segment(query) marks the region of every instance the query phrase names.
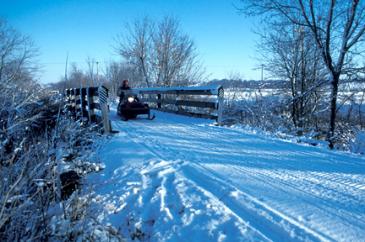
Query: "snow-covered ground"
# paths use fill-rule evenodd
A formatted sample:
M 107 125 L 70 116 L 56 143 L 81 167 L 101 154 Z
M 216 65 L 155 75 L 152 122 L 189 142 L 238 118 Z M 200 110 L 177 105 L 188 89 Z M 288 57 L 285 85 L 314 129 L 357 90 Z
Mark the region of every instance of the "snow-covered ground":
M 149 121 L 140 119 L 121 122 L 112 109 L 111 117 L 113 129 L 120 131 L 106 140 L 97 153 L 106 166 L 103 171 L 89 176 L 86 183 L 93 186 L 93 203 L 103 208 L 104 212 L 95 215 L 101 223 L 117 227 L 127 240 L 139 239 L 145 241 L 292 241 L 329 241 L 333 240 L 346 241 L 360 241 L 365 239 L 365 158 L 361 156 L 329 151 L 324 148 L 300 145 L 248 132 L 244 130 L 214 126 L 210 121 L 157 112 L 155 120 Z

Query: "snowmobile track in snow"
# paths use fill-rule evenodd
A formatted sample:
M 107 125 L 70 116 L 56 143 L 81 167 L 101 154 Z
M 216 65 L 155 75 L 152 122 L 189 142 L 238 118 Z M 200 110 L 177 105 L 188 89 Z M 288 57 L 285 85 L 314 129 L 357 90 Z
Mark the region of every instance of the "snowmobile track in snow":
M 277 241 L 285 239 L 287 237 L 291 230 L 295 230 L 295 234 L 303 240 L 309 239 L 312 240 L 329 240 L 326 236 L 312 230 L 300 224 L 292 218 L 286 216 L 247 194 L 245 194 L 240 191 L 240 198 L 252 204 L 255 210 L 242 207 L 242 204 L 238 203 L 236 198 L 234 199 L 230 198 L 229 193 L 240 190 L 221 180 L 209 170 L 207 168 L 198 165 L 199 161 L 190 161 L 195 164 L 192 166 L 185 165 L 183 168 L 183 173 L 188 179 L 200 184 L 198 187 L 207 193 L 208 192 L 214 196 L 223 204 L 233 212 L 238 217 L 243 221 L 247 221 L 252 228 L 262 234 L 260 231 L 266 231 L 266 236 L 264 233 L 263 236 L 271 240 Z M 142 145 L 157 157 L 164 160 L 173 158 L 177 159 L 188 160 L 184 153 L 177 153 L 160 144 L 157 140 L 150 141 L 148 135 L 143 141 L 143 143 L 138 142 L 138 144 Z M 131 134 L 143 126 L 143 123 L 139 124 L 134 127 L 129 127 L 126 132 L 132 141 L 141 141 L 135 136 Z M 250 173 L 249 171 L 239 168 L 238 169 L 246 173 Z M 285 223 L 285 230 L 281 223 Z M 265 217 L 269 217 L 271 221 L 266 219 Z M 203 169 L 207 172 L 198 171 Z M 201 186 L 202 180 L 205 185 Z M 208 172 L 211 176 L 206 176 Z M 256 177 L 258 174 L 254 174 Z M 157 152 L 157 150 L 162 152 Z
M 300 145 L 246 132 L 243 130 L 212 126 L 208 121 L 158 112 L 154 121 L 136 119 L 123 122 L 112 116 L 113 128 L 121 132 L 110 140 L 111 149 L 106 143 L 102 152 L 106 161 L 105 180 L 103 184 L 119 187 L 103 199 L 103 203 L 115 215 L 107 215 L 104 220 L 118 227 L 126 237 L 155 241 L 176 240 L 183 240 L 188 236 L 193 241 L 248 241 L 252 240 L 295 241 L 356 241 L 365 237 L 365 159 L 359 156 L 329 151 L 323 148 Z M 104 187 L 97 194 L 105 193 L 110 188 Z

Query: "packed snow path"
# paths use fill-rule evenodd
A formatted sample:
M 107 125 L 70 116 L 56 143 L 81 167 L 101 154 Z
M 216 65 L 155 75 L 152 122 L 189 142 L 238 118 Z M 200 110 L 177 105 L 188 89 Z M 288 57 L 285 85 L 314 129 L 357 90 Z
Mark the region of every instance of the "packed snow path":
M 152 121 L 139 119 L 122 122 L 113 112 L 111 116 L 113 129 L 120 131 L 104 143 L 98 153 L 106 167 L 103 171 L 90 177 L 88 182 L 93 184 L 94 195 L 93 202 L 102 206 L 106 213 L 98 215 L 98 219 L 105 224 L 109 223 L 118 228 L 127 240 L 162 241 L 307 241 L 357 241 L 365 239 L 365 159 L 360 156 L 329 151 L 323 148 L 300 145 L 246 132 L 244 130 L 213 126 L 210 121 L 157 112 L 156 119 Z

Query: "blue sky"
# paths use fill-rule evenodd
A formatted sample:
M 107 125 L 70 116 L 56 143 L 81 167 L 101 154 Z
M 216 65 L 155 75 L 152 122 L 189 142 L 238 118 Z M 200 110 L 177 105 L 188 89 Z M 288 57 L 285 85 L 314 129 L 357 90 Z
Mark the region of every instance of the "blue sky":
M 252 19 L 248 19 L 238 14 L 233 4 L 237 4 L 239 0 L 76 0 L 72 1 L 50 0 L 0 0 L 0 16 L 6 19 L 8 23 L 21 32 L 30 35 L 40 50 L 39 62 L 42 66 L 42 71 L 39 78 L 42 83 L 58 81 L 64 72 L 66 56 L 69 52 L 69 62 L 76 62 L 79 67 L 84 68 L 86 58 L 90 57 L 100 62 L 100 70 L 103 64 L 111 60 L 120 60 L 119 56 L 114 52 L 115 37 L 124 31 L 125 23 L 146 16 L 155 19 L 159 19 L 166 15 L 173 16 L 179 19 L 183 30 L 193 39 L 196 45 L 201 59 L 211 79 L 229 77 L 230 73 L 241 73 L 245 79 L 260 79 L 260 70 L 252 70 L 259 65 L 255 58 L 255 42 L 257 37 L 252 31 L 254 24 Z

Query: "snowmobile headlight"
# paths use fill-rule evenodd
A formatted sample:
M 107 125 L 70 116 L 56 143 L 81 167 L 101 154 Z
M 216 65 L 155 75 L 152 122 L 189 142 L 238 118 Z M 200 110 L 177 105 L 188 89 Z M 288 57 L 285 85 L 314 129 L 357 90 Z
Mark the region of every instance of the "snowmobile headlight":
M 135 98 L 133 97 L 128 97 L 128 102 L 130 103 L 134 102 Z

